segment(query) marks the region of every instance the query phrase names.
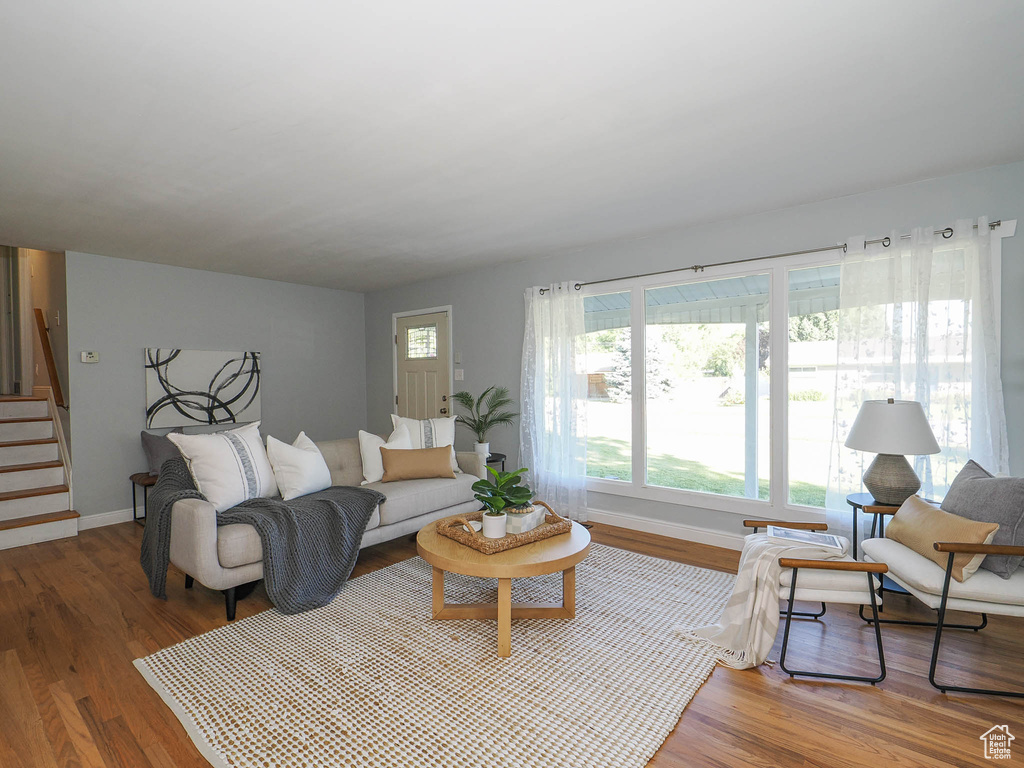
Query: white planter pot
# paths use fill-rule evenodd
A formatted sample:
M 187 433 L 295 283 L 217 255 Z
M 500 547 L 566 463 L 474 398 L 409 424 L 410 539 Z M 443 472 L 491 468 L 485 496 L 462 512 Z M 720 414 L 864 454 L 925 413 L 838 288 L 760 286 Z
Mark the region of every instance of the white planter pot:
M 476 442 L 474 445 L 474 449 L 476 453 L 481 454 L 486 458 L 490 455 L 490 451 L 489 442 Z
M 547 510 L 541 506 L 537 506 L 531 512 L 523 513 L 510 512 L 506 514 L 507 518 L 506 528 L 506 532 L 510 534 L 524 533 L 534 529 L 543 523 L 546 518 Z
M 496 539 L 504 537 L 506 533 L 506 515 L 503 513 L 499 515 L 491 515 L 486 513 L 482 515 L 482 534 L 485 538 Z

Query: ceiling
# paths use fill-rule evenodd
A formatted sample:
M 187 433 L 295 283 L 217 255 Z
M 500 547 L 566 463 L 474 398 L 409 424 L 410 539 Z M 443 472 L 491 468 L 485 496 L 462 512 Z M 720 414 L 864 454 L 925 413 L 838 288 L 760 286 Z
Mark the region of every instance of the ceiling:
M 585 0 L 308 2 L 233 0 L 9 2 L 0 8 L 0 243 L 56 250 L 72 250 L 354 290 L 372 290 L 507 260 L 527 259 L 625 238 L 1024 159 L 1024 3 L 1014 0 L 854 0 L 827 2 Z

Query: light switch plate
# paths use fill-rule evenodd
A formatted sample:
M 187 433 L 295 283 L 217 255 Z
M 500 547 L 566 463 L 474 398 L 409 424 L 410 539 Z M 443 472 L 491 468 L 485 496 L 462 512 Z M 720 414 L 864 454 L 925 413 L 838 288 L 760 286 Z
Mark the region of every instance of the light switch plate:
M 100 360 L 100 353 L 96 351 L 81 351 L 81 361 L 84 363 L 98 363 Z
M 460 368 L 456 368 L 454 371 L 454 381 L 464 381 L 464 370 Z
M 457 351 L 454 354 L 454 361 L 455 365 L 461 365 L 462 361 L 462 359 L 461 352 Z

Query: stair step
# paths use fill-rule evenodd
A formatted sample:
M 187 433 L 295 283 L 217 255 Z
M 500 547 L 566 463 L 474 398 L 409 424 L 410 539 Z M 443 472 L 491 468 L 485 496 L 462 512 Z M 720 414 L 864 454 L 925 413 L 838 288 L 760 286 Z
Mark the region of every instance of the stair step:
M 24 400 L 0 400 L 0 419 L 38 417 L 49 417 L 49 407 L 46 400 L 34 399 L 26 399 Z
M 4 466 L 0 466 L 0 474 L 15 472 L 19 472 L 57 468 L 62 468 L 64 464 L 59 460 L 43 461 L 23 464 Z
M 42 397 L 30 396 L 6 395 L 2 395 L 0 398 L 0 402 L 46 402 L 46 398 Z
M 47 418 L 34 418 L 0 419 L 0 440 L 5 442 L 52 438 L 55 434 L 52 419 Z
M 66 485 L 55 485 L 41 488 L 29 489 L 0 493 L 0 520 L 10 520 L 40 514 L 62 511 L 70 508 L 70 495 Z
M 72 510 L 63 510 L 49 513 L 29 516 L 10 520 L 0 521 L 0 531 L 9 530 L 17 528 L 54 522 L 62 520 L 75 519 L 80 517 L 79 512 Z
M 29 439 L 0 442 L 0 449 L 48 444 L 56 444 L 57 442 L 56 438 L 49 438 Z
M 49 422 L 53 420 L 50 416 L 33 416 L 29 417 L 5 418 L 0 418 L 0 424 L 20 423 L 39 422 L 45 421 Z
M 14 465 L 7 467 L 0 467 L 0 493 L 58 485 L 65 482 L 64 467 L 60 461 L 50 461 Z
M 77 536 L 79 515 L 75 510 L 65 509 L 41 514 L 26 516 L 11 520 L 0 520 L 0 550 L 8 549 L 35 543 Z
M 5 467 L 40 462 L 47 462 L 57 460 L 59 456 L 58 442 L 54 437 L 50 439 L 18 441 L 6 443 L 0 442 L 0 466 Z
M 0 502 L 10 501 L 17 499 L 34 497 L 68 492 L 68 485 L 61 484 L 30 489 L 4 492 L 0 493 Z

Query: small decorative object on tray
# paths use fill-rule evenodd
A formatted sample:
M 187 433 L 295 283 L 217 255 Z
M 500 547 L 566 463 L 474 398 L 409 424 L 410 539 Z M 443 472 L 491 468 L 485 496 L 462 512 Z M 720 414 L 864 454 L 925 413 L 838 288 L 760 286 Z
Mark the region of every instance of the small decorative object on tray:
M 476 493 L 474 497 L 485 507 L 482 520 L 482 533 L 485 538 L 500 539 L 508 533 L 518 534 L 527 532 L 544 522 L 544 513 L 534 507 L 530 502 L 534 493 L 523 481 L 522 475 L 528 471 L 525 467 L 509 473 L 499 472 L 488 466 L 487 470 L 493 478 L 493 482 L 487 479 L 481 479 L 474 483 L 472 488 Z
M 508 534 L 501 538 L 486 538 L 478 532 L 469 533 L 466 528 L 471 521 L 481 520 L 483 512 L 479 512 L 447 518 L 437 522 L 436 529 L 438 533 L 486 554 L 494 554 L 565 533 L 571 532 L 572 526 L 571 521 L 561 517 L 544 501 L 532 502 L 547 510 L 545 521 L 540 525 L 524 533 Z

